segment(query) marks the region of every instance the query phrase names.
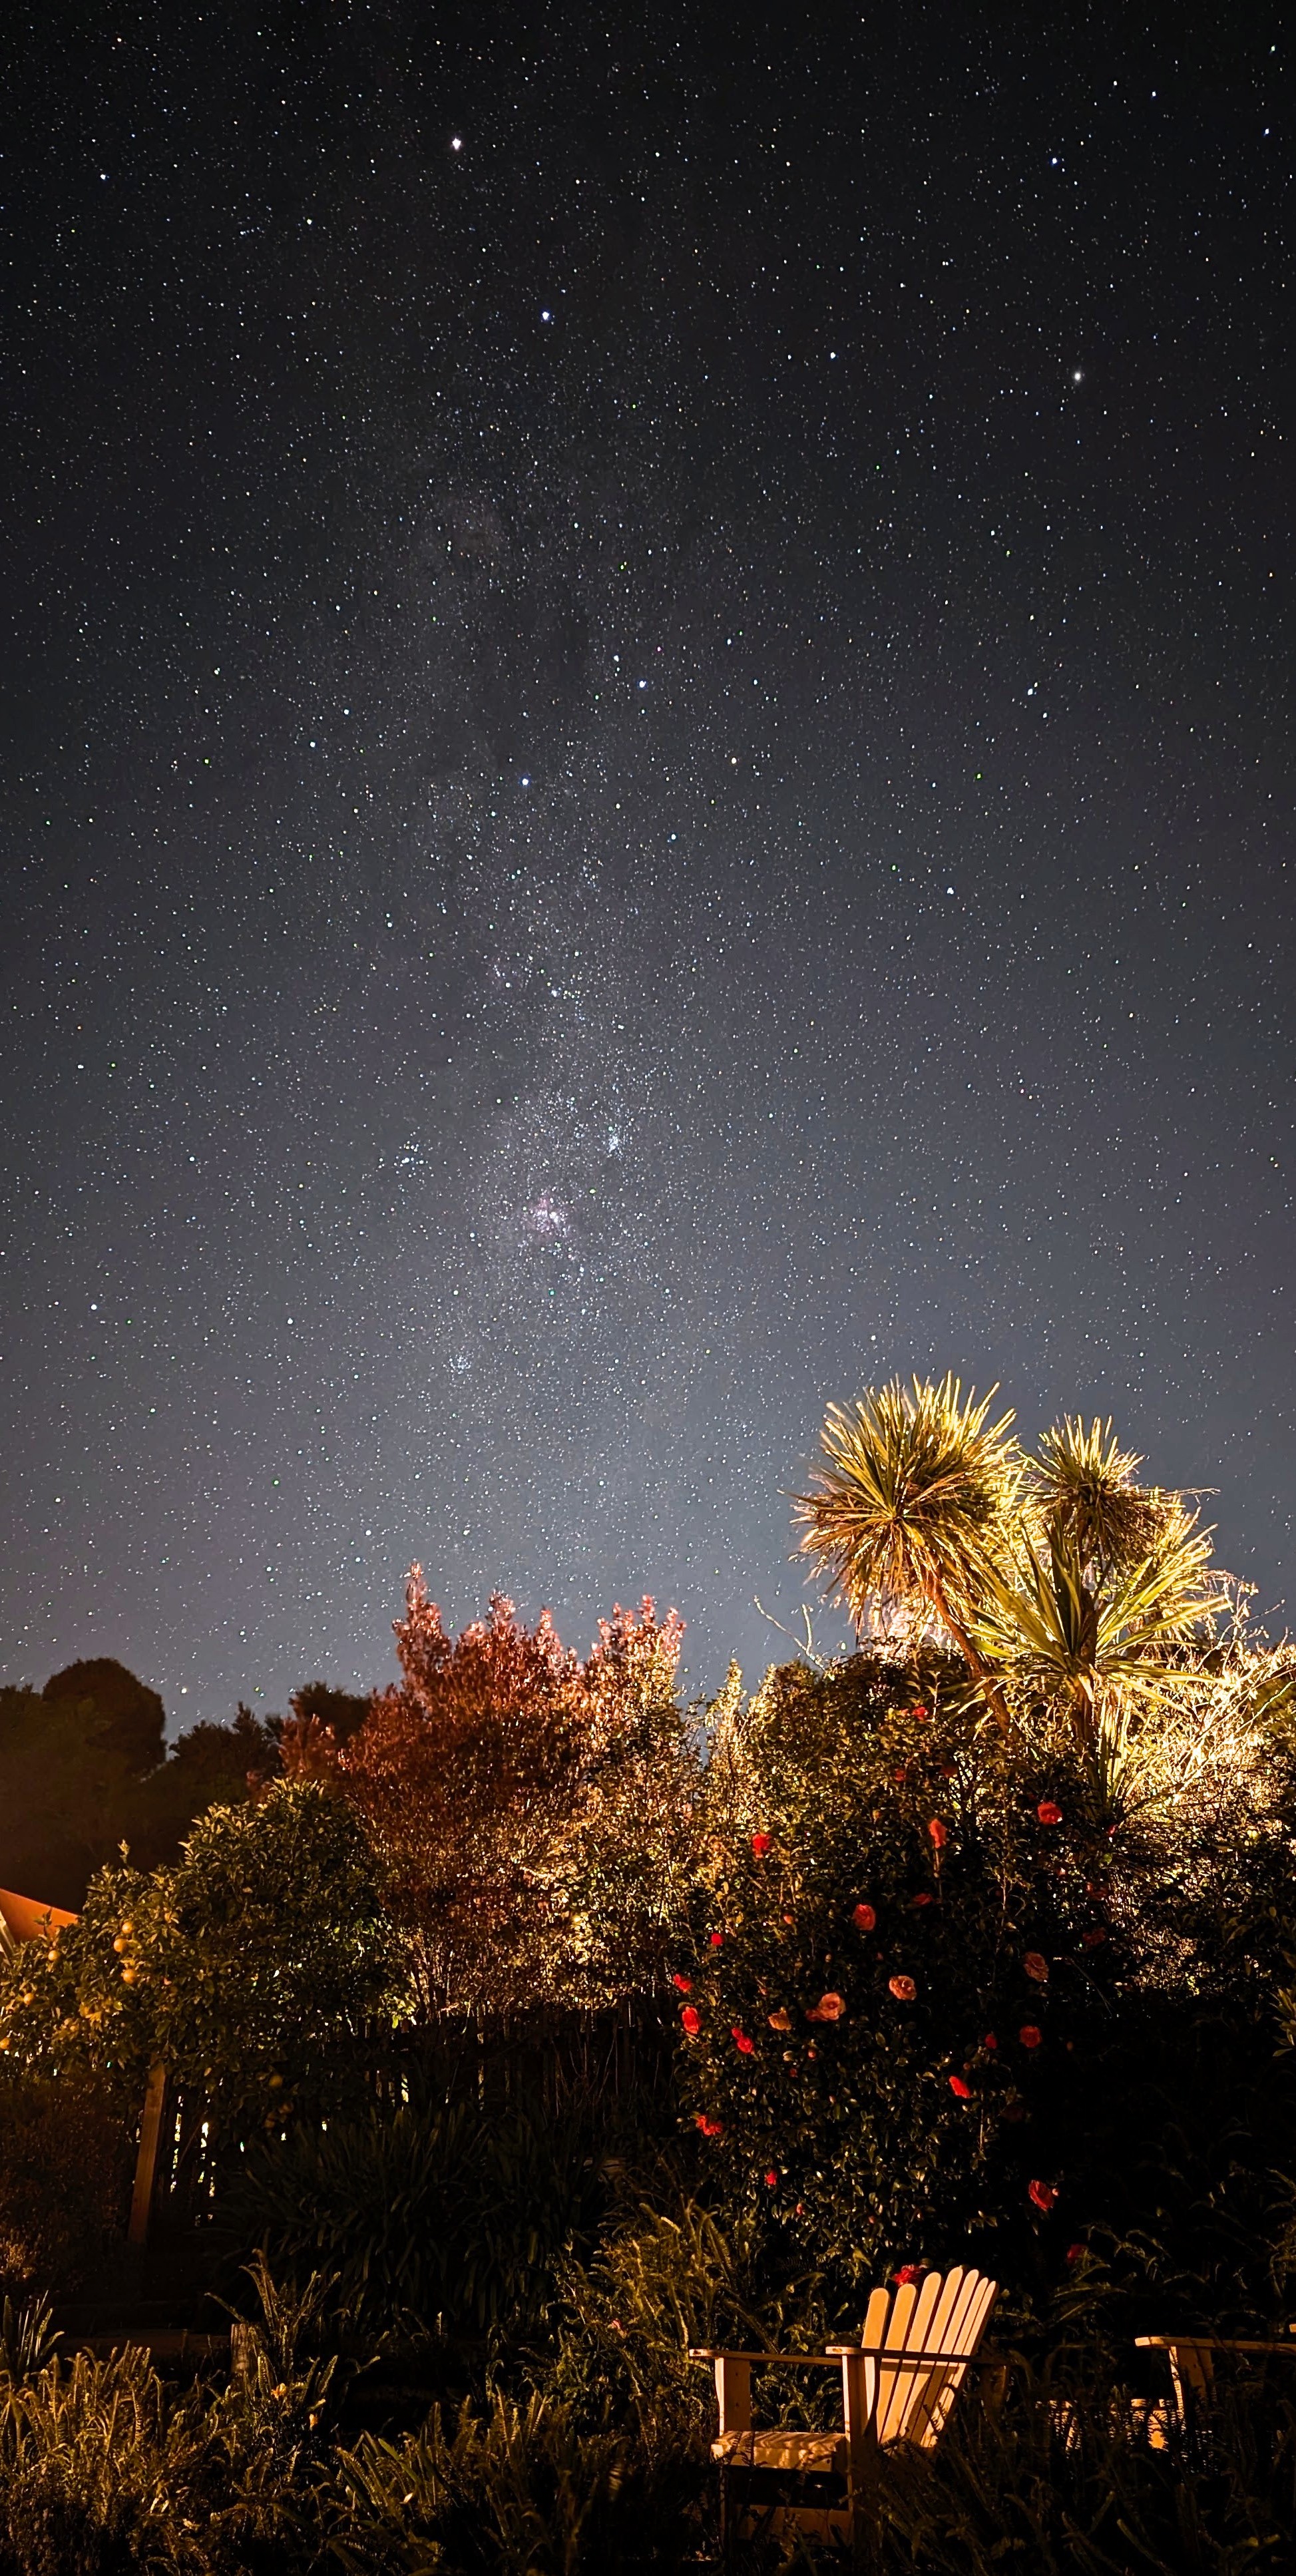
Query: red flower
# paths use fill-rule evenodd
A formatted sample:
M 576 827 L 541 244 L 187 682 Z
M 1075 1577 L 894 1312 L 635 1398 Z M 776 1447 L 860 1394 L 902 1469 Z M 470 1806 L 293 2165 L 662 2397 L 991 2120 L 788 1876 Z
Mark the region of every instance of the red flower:
M 1067 2248 L 1065 2259 L 1067 2265 L 1073 2267 L 1080 2261 L 1087 2249 L 1083 2241 L 1077 2241 Z
M 740 2053 L 751 2055 L 754 2051 L 754 2043 L 750 2037 L 745 2034 L 739 2026 L 733 2026 L 731 2034 Z
M 895 1769 L 893 1775 L 894 1780 L 899 1784 L 903 1784 L 907 1779 L 908 1775 L 906 1767 L 900 1766 Z
M 915 1980 L 906 1974 L 898 1974 L 891 1977 L 888 1982 L 890 1992 L 899 2001 L 910 2002 L 915 1999 L 917 1990 Z
M 860 1902 L 853 1908 L 852 1921 L 859 1930 L 866 1932 L 872 1931 L 876 1926 L 877 1917 L 874 1907 L 866 1902 Z
M 1062 1810 L 1056 1802 L 1046 1799 L 1039 1803 L 1037 1813 L 1040 1823 L 1049 1826 L 1057 1826 L 1064 1819 Z
M 765 2173 L 764 2179 L 766 2187 L 773 2189 L 777 2186 L 779 2178 L 777 2171 L 772 2169 Z
M 1092 1949 L 1102 1944 L 1107 1936 L 1104 1928 L 1091 1928 L 1082 1934 L 1082 1944 L 1087 1949 Z
M 708 2138 L 718 2138 L 723 2135 L 723 2123 L 705 2113 L 699 2113 L 696 2118 L 696 2124 L 701 2133 Z
M 679 1992 L 686 1995 L 692 1991 L 692 1979 L 681 1972 L 676 1972 L 672 1978 L 672 1983 Z
M 967 2100 L 971 2098 L 971 2088 L 961 2076 L 952 2075 L 949 2080 L 951 2090 L 958 2099 Z
M 929 1713 L 927 1707 L 922 1704 L 915 1704 L 908 1713 L 917 1720 L 925 1720 Z
M 685 2007 L 681 2015 L 681 2023 L 686 2034 L 691 2037 L 696 2036 L 701 2026 L 700 2014 L 696 2008 L 690 2005 Z
M 1028 2187 L 1028 2196 L 1033 2205 L 1045 2215 L 1050 2214 L 1059 2197 L 1057 2189 L 1040 2180 L 1032 2180 Z
M 771 1848 L 772 1838 L 768 1833 L 758 1832 L 751 1835 L 751 1848 L 754 1855 L 759 1858 L 765 1856 Z
M 1024 2025 L 1019 2032 L 1019 2038 L 1022 2045 L 1029 2050 L 1037 2049 L 1042 2044 L 1042 2033 L 1036 2025 Z
M 944 1848 L 949 1838 L 948 1828 L 940 1817 L 930 1819 L 927 1831 L 931 1840 L 938 1850 Z
M 932 1904 L 934 1900 L 931 1891 L 921 1891 L 914 1894 L 910 1901 L 913 1906 L 921 1908 Z
M 990 2050 L 996 2050 L 998 2045 L 996 2033 L 992 2032 L 985 2035 L 983 2045 Z
M 817 2005 L 807 2011 L 806 2018 L 813 2021 L 833 2023 L 842 2018 L 845 2011 L 844 1999 L 836 1992 L 826 1992 L 821 1996 Z
M 1024 1954 L 1023 1965 L 1025 1972 L 1033 1981 L 1041 1983 L 1047 1982 L 1049 1974 L 1048 1962 L 1040 1952 L 1031 1951 Z
M 897 2286 L 906 2286 L 920 2281 L 924 2274 L 924 2266 L 918 2263 L 911 2263 L 902 2266 L 893 2273 L 892 2280 Z
M 717 1931 L 713 1931 L 710 1936 L 710 1946 L 717 1948 L 722 1945 L 724 1936 L 722 1932 Z

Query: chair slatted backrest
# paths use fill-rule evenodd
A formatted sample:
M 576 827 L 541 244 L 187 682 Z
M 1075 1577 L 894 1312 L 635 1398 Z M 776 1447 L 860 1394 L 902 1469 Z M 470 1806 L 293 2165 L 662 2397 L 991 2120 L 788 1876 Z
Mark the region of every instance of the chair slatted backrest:
M 886 2291 L 873 2292 L 861 2341 L 904 2356 L 904 2365 L 889 2369 L 884 2357 L 876 2362 L 876 2395 L 871 2415 L 879 2443 L 905 2439 L 927 2450 L 934 2447 L 948 2417 L 957 2390 L 976 2351 L 998 2289 L 974 2269 L 956 2266 L 946 2275 L 929 2271 L 920 2284 L 900 2284 L 890 2305 L 889 2319 L 878 2303 L 887 2301 Z M 913 2366 L 915 2360 L 929 2352 L 933 2358 L 929 2372 Z
M 956 2393 L 981 2342 L 998 2290 L 998 2284 L 975 2274 L 954 2324 L 951 2343 L 944 2348 L 963 2357 L 957 2362 L 941 2366 L 928 2380 L 920 2393 L 908 2430 L 908 2438 L 923 2448 L 934 2448 L 950 2414 Z
M 942 2275 L 929 2271 L 920 2283 L 901 2284 L 895 2292 L 890 2321 L 883 2341 L 887 2351 L 921 2352 L 926 2350 L 930 2325 L 942 2287 Z M 873 2419 L 879 2443 L 895 2439 L 901 2433 L 920 2374 L 908 2369 L 887 2370 L 884 2364 L 879 2365 L 877 2402 Z

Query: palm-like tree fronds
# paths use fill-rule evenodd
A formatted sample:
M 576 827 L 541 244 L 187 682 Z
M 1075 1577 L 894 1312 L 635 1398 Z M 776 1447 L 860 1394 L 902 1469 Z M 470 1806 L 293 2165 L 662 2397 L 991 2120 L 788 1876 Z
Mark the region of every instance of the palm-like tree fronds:
M 1083 1418 L 1067 1416 L 1043 1435 L 1037 1455 L 1026 1463 L 1032 1516 L 1039 1530 L 1071 1542 L 1082 1565 L 1095 1561 L 1103 1567 L 1138 1565 L 1151 1555 L 1179 1498 L 1141 1487 L 1134 1481 L 1142 1458 L 1120 1448 L 1109 1419 L 1085 1424 Z
M 971 1623 L 978 1650 L 1028 1692 L 1068 1702 L 1081 1739 L 1092 1746 L 1117 1703 L 1126 1713 L 1172 1696 L 1179 1676 L 1174 1650 L 1218 1615 L 1221 1605 L 1220 1580 L 1210 1569 L 1210 1538 L 1181 1510 L 1157 1548 L 1137 1565 L 1116 1573 L 1104 1588 L 1090 1585 L 1075 1534 L 1054 1534 L 1045 1556 L 1024 1533 L 1019 1567 L 1011 1581 L 992 1574 L 983 1608 Z
M 1012 1412 L 989 1421 L 995 1391 L 980 1401 L 949 1374 L 940 1384 L 914 1379 L 909 1389 L 896 1380 L 845 1408 L 829 1407 L 821 1436 L 822 1460 L 811 1491 L 794 1499 L 802 1552 L 814 1561 L 828 1588 L 861 1627 L 875 1602 L 920 1605 L 940 1622 L 964 1650 L 979 1681 L 988 1680 L 967 1626 L 998 1557 L 1005 1552 L 1005 1534 L 1018 1497 L 1021 1459 L 1011 1435 Z M 1006 1724 L 1006 1713 L 991 1691 L 997 1714 Z

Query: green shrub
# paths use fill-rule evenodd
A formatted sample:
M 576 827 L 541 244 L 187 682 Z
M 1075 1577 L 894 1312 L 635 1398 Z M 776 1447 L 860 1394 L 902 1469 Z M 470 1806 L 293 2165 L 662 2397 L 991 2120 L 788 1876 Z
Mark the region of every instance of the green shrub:
M 35 2288 L 53 2288 L 63 2295 L 86 2286 L 101 2268 L 106 2250 L 123 2226 L 133 2158 L 133 2138 L 104 2085 L 83 2071 L 58 2080 L 42 2072 L 0 2076 L 0 2289 L 20 2295 Z
M 335 2277 L 339 2300 L 369 2325 L 410 2319 L 428 2332 L 515 2337 L 537 2331 L 552 2298 L 558 2269 L 574 2247 L 592 2242 L 610 2190 L 596 2138 L 593 2107 L 553 2119 L 520 2104 L 494 2110 L 417 2098 L 407 2103 L 297 2132 L 256 2152 L 224 2215 L 225 2232 L 235 2241 L 260 2243 L 274 2272 L 298 2279 L 314 2269 Z
M 276 1783 L 259 1804 L 209 1809 L 193 1829 L 178 1865 L 144 1874 L 126 1867 L 104 1868 L 91 1883 L 80 1918 L 50 1939 L 31 1942 L 0 1971 L 0 2043 L 10 2063 L 60 2075 L 84 2070 L 135 2111 L 150 2064 L 163 2059 L 179 2083 L 204 2098 L 217 2136 L 233 2140 L 330 2107 L 355 2075 L 371 2016 L 396 2004 L 396 1945 L 380 1906 L 374 1866 L 361 1825 L 345 1805 L 316 1786 Z
M 1249 2381 L 1221 2387 L 1210 2421 L 1189 2445 L 1169 2426 L 1152 2448 L 1147 2414 L 1125 2388 L 1094 2372 L 1093 2357 L 1071 2351 L 1035 2371 L 1019 2362 L 1001 2406 L 959 2405 L 939 2450 L 931 2456 L 895 2454 L 884 2463 L 885 2576 L 1098 2576 L 1239 2576 L 1253 2569 L 1272 2576 L 1291 2567 L 1296 2546 L 1296 2409 L 1282 2388 Z M 1157 2383 L 1163 2403 L 1169 2383 Z
M 207 2414 L 216 2473 L 212 2532 L 218 2558 L 245 2576 L 278 2576 L 285 2565 L 317 2566 L 328 2502 L 339 2402 L 349 2374 L 335 2347 L 336 2285 L 315 2274 L 296 2290 L 278 2283 L 261 2258 L 248 2272 L 257 2316 L 232 2319 L 230 2380 Z
M 788 2312 L 795 2300 L 760 2303 L 754 2280 L 754 2248 L 750 2226 L 728 2233 L 696 2202 L 683 2197 L 671 2213 L 645 2206 L 611 2233 L 588 2268 L 572 2263 L 566 2271 L 564 2312 L 546 2383 L 586 2421 L 625 2425 L 644 2461 L 703 2460 L 712 2434 L 714 2407 L 711 2374 L 688 2358 L 689 2347 L 764 2344 L 786 2332 L 794 2341 L 812 2341 L 821 2319 Z
M 563 2404 L 535 2392 L 519 2405 L 497 2392 L 483 2411 L 466 2403 L 451 2427 L 435 2409 L 423 2433 L 393 2443 L 367 2436 L 339 2462 L 346 2502 L 332 2541 L 344 2567 L 371 2576 L 548 2576 L 611 2576 L 612 2570 L 676 2569 L 692 2535 L 674 2481 L 663 2491 L 634 2467 L 629 2444 L 617 2431 L 581 2429 Z
M 102 2361 L 81 2352 L 65 2363 L 56 2357 L 24 2382 L 0 2379 L 0 2564 L 5 2576 L 118 2576 L 118 2571 L 164 2576 L 207 2570 L 211 2564 L 205 2539 L 211 2435 L 199 2397 L 171 2402 L 143 2352 L 131 2348 Z

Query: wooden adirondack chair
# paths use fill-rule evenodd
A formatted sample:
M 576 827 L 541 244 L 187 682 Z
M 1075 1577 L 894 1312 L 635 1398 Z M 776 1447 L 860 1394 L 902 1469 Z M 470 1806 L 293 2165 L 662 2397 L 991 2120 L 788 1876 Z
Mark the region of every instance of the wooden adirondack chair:
M 721 2420 L 711 2456 L 720 2469 L 723 2541 L 727 2556 L 738 2529 L 764 2506 L 771 2528 L 848 2539 L 857 2557 L 869 2563 L 880 2544 L 877 2463 L 881 2448 L 902 2441 L 930 2451 L 943 2433 L 960 2384 L 975 2359 L 999 2286 L 973 2269 L 956 2267 L 945 2275 L 931 2270 L 919 2282 L 871 2292 L 859 2346 L 834 2346 L 817 2356 L 695 2350 L 691 2357 L 713 2363 Z M 844 2422 L 840 2430 L 819 2433 L 795 2429 L 757 2430 L 752 2426 L 751 2379 L 753 2368 L 840 2368 Z M 814 2483 L 789 2499 L 785 2494 L 791 2476 Z
M 1216 2355 L 1277 2355 L 1296 2361 L 1296 2343 L 1272 2339 L 1235 2339 L 1187 2333 L 1135 2337 L 1137 2348 L 1164 2352 L 1168 2358 L 1178 2429 L 1190 2437 L 1198 2431 L 1216 2388 Z M 1154 2407 L 1148 2411 L 1149 2437 L 1153 2448 L 1166 2448 L 1166 2410 Z M 1288 2332 L 1296 2336 L 1296 2324 Z

